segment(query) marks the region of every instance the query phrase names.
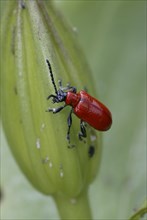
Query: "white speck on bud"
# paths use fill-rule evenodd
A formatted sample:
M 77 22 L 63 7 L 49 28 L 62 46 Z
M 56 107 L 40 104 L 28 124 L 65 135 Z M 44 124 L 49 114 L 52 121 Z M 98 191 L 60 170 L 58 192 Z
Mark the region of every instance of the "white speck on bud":
M 64 175 L 63 170 L 60 170 L 60 176 L 62 179 Z
M 42 133 L 45 127 L 45 123 L 42 123 L 41 126 L 40 130 Z
M 36 143 L 36 148 L 39 149 L 40 149 L 41 145 L 40 144 L 40 138 L 37 138 Z
M 78 31 L 77 27 L 73 26 L 75 27 L 72 27 L 73 32 L 77 33 Z
M 93 142 L 96 140 L 96 136 L 94 135 L 90 135 L 90 139 L 92 143 Z
M 53 166 L 52 162 L 50 160 L 49 162 L 49 167 L 52 168 Z
M 60 165 L 60 177 L 63 178 L 64 174 L 62 165 Z
M 71 198 L 70 201 L 72 205 L 73 203 L 73 205 L 77 203 L 77 202 L 76 198 Z

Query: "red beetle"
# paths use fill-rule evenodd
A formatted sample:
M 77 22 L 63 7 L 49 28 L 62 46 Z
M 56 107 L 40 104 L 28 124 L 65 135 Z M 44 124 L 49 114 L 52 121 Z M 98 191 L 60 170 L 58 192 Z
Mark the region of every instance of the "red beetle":
M 49 60 L 46 60 L 46 61 L 48 65 L 51 78 L 55 91 L 56 95 L 51 94 L 46 98 L 48 99 L 52 98 L 53 103 L 65 102 L 65 104 L 64 105 L 57 108 L 48 108 L 47 112 L 48 111 L 51 112 L 56 113 L 60 112 L 62 109 L 69 105 L 72 107 L 67 120 L 68 124 L 67 138 L 70 143 L 70 130 L 72 123 L 72 118 L 71 116 L 73 112 L 77 117 L 81 119 L 80 126 L 79 138 L 81 141 L 83 137 L 86 137 L 86 130 L 83 122 L 86 122 L 91 126 L 97 130 L 101 131 L 105 131 L 109 129 L 111 127 L 112 121 L 112 117 L 110 112 L 106 106 L 96 99 L 88 94 L 86 91 L 82 90 L 81 91 L 77 93 L 76 88 L 68 85 L 66 87 L 62 87 L 62 84 L 60 80 L 59 83 L 59 89 L 58 91 L 54 80 L 54 79 L 51 66 Z

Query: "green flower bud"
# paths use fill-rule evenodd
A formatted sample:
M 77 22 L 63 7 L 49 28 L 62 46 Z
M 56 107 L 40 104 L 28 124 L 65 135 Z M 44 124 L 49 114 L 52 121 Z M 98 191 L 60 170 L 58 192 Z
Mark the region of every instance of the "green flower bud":
M 73 123 L 71 129 L 71 143 L 76 146 L 72 148 L 68 148 L 68 143 L 66 139 L 67 125 L 67 119 L 70 109 L 68 107 L 58 114 L 53 114 L 45 111 L 50 107 L 54 107 L 53 103 L 46 99 L 49 94 L 54 94 L 54 90 L 46 62 L 46 58 L 50 60 L 56 83 L 60 78 L 64 84 L 68 82 L 79 90 L 83 89 L 86 85 L 90 94 L 94 95 L 94 91 L 92 79 L 90 72 L 83 55 L 77 44 L 75 33 L 65 22 L 63 18 L 54 8 L 50 1 L 8 1 L 5 5 L 2 21 L 1 36 L 2 62 L 1 71 L 2 69 L 1 80 L 1 95 L 2 99 L 1 104 L 1 113 L 3 125 L 9 145 L 18 164 L 28 179 L 36 189 L 45 194 L 53 194 L 56 198 L 61 194 L 73 201 L 72 198 L 78 198 L 83 192 L 87 191 L 89 183 L 93 180 L 97 172 L 100 159 L 101 148 L 101 141 L 99 133 L 87 125 L 87 137 L 85 141 L 80 141 L 77 135 L 80 129 L 80 121 L 77 117 L 73 115 Z M 60 104 L 55 105 L 60 107 Z

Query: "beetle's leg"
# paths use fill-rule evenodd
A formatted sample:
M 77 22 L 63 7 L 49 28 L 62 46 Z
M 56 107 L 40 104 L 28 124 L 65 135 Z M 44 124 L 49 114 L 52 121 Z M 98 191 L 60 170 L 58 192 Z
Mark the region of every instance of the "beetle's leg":
M 47 99 L 48 101 L 51 97 L 52 99 L 53 104 L 54 103 L 58 103 L 59 101 L 58 97 L 55 95 L 52 94 L 48 96 Z
M 77 91 L 75 87 L 71 86 L 70 86 L 69 82 L 66 86 L 67 87 L 63 87 L 62 85 L 62 81 L 60 79 L 58 82 L 60 90 L 65 91 L 72 91 L 74 93 L 78 92 Z
M 61 106 L 57 108 L 49 108 L 45 111 L 48 112 L 53 112 L 54 114 L 60 112 L 64 107 L 65 109 L 66 105 L 62 106 Z
M 67 86 L 67 87 L 61 89 L 64 91 L 70 91 L 74 93 L 78 92 L 77 91 L 77 89 L 76 88 L 71 86 Z
M 68 126 L 67 135 L 67 139 L 70 144 L 70 130 L 72 123 L 72 108 L 67 119 Z
M 60 90 L 64 91 L 69 89 L 70 88 L 70 84 L 68 82 L 67 84 L 64 88 L 62 85 L 62 80 L 60 80 L 62 79 L 58 80 L 58 82 Z
M 57 97 L 58 96 L 52 94 L 48 96 L 47 99 L 47 100 L 51 98 L 52 98 L 56 99 Z
M 80 122 L 80 126 L 79 139 L 80 140 L 81 140 L 82 142 L 83 138 L 87 137 L 86 129 L 84 124 L 83 123 L 82 119 Z
M 68 90 L 70 88 L 70 84 L 68 82 L 67 84 L 64 88 L 62 85 L 62 80 L 60 80 L 62 79 L 58 80 L 58 82 L 60 90 L 65 91 L 63 90 Z
M 71 91 L 74 93 L 78 92 L 76 91 L 78 90 L 74 87 L 70 86 L 69 89 Z

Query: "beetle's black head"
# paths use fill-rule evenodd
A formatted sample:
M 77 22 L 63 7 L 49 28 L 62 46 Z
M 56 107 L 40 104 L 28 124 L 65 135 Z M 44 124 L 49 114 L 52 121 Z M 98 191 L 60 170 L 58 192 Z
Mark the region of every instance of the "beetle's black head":
M 56 99 L 55 102 L 62 102 L 66 100 L 67 92 L 62 91 L 60 88 L 57 92 L 57 95 L 55 99 Z M 53 101 L 54 103 L 54 100 Z
M 57 103 L 62 102 L 66 100 L 67 92 L 63 92 L 63 91 L 59 89 L 58 91 L 57 89 L 57 94 L 56 95 L 52 94 L 47 97 L 47 99 L 48 99 L 52 98 L 52 102 L 55 103 Z

